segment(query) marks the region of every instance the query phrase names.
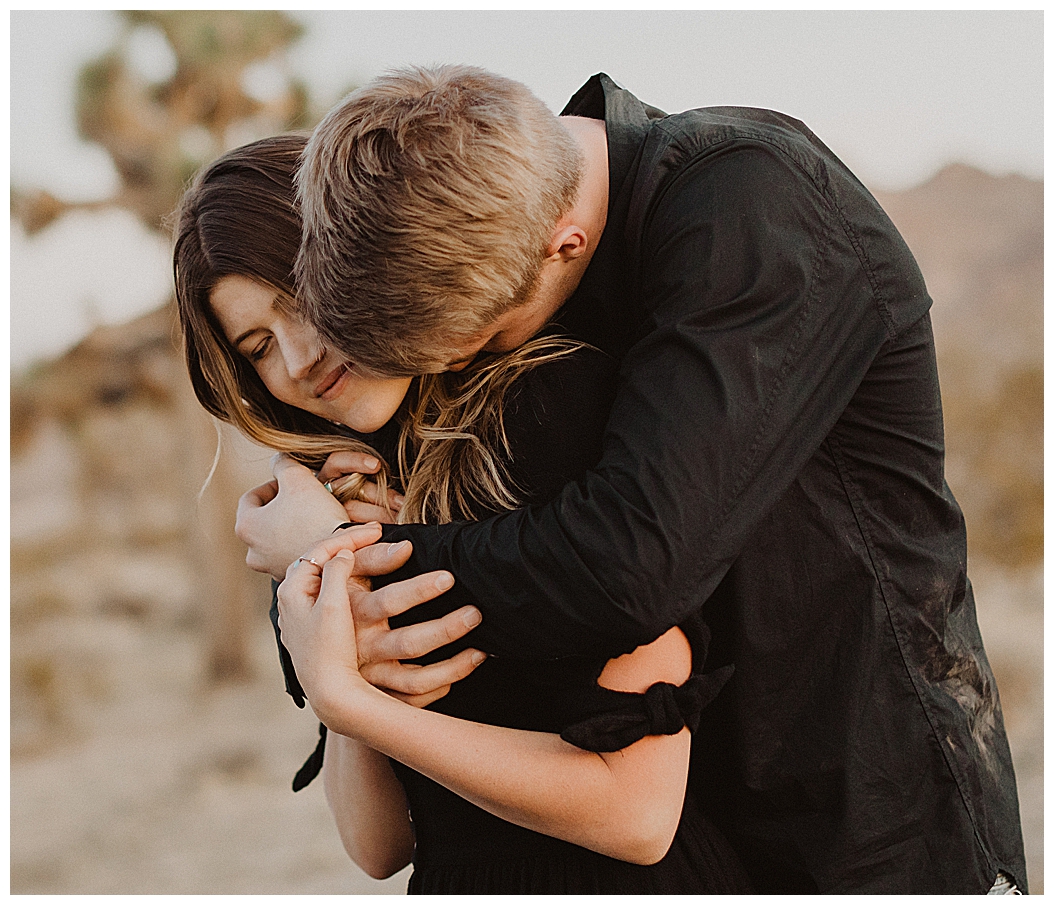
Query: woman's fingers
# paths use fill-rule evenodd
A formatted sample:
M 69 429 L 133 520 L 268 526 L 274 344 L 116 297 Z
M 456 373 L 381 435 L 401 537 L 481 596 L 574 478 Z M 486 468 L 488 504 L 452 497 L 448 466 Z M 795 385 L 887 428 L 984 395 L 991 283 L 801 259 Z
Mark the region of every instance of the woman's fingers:
M 318 480 L 329 487 L 333 491 L 339 491 L 344 481 L 351 476 L 360 477 L 378 472 L 381 463 L 374 457 L 364 453 L 347 451 L 340 451 L 330 455 L 317 474 Z M 369 513 L 367 517 L 371 519 L 380 518 L 377 512 L 386 515 L 400 512 L 405 498 L 389 487 L 383 494 L 376 481 L 363 480 L 356 493 L 357 501 L 374 505 L 378 512 L 363 511 Z M 355 519 L 356 515 L 349 510 L 349 516 Z
M 356 500 L 350 500 L 343 504 L 349 520 L 355 522 L 363 522 L 378 521 L 384 523 L 394 523 L 395 511 L 387 510 L 380 506 Z
M 372 545 L 380 538 L 382 531 L 381 525 L 376 521 L 371 521 L 365 524 L 351 526 L 336 531 L 327 538 L 317 544 L 301 558 L 314 559 L 323 564 L 333 558 L 339 550 L 346 550 L 356 552 Z M 293 569 L 297 565 L 295 561 L 289 568 Z
M 398 512 L 402 507 L 404 500 L 402 496 L 389 487 L 382 493 L 381 489 L 375 481 L 365 481 L 360 491 L 360 496 L 363 500 L 383 509 L 386 504 L 394 512 Z
M 342 502 L 350 519 L 358 521 L 377 520 L 388 523 L 393 523 L 404 502 L 404 498 L 389 487 L 383 492 L 377 483 L 367 479 L 360 473 L 343 475 L 325 482 L 325 487 Z M 318 479 L 323 480 L 321 473 Z
M 348 550 L 341 549 L 321 567 L 321 585 L 315 605 L 322 608 L 338 607 L 341 613 L 350 610 L 349 590 L 348 586 L 354 562 L 354 554 Z M 308 560 L 302 564 L 309 567 L 314 565 Z
M 277 495 L 279 491 L 278 481 L 273 479 L 265 483 L 248 491 L 242 495 L 240 502 L 243 501 L 258 507 L 263 506 L 271 502 Z
M 278 588 L 278 625 L 284 643 L 295 666 L 306 696 L 317 716 L 325 722 L 332 705 L 343 700 L 359 667 L 355 631 L 349 598 L 349 587 L 354 556 L 350 550 L 340 549 L 328 560 L 323 552 L 315 550 L 316 556 L 299 560 L 296 567 L 290 567 L 287 577 Z
M 380 461 L 375 457 L 364 453 L 349 451 L 338 451 L 330 455 L 318 473 L 319 479 L 324 482 L 333 480 L 343 475 L 352 473 L 371 474 L 376 473 L 380 467 Z
M 350 578 L 355 568 L 354 551 L 374 543 L 380 537 L 381 525 L 375 523 L 353 526 L 338 532 L 292 562 L 286 571 L 285 576 L 278 589 L 279 614 L 281 614 L 283 599 L 289 600 L 295 594 L 302 598 L 310 598 L 312 603 L 319 593 L 322 574 L 326 565 L 343 551 L 347 554 L 346 569 Z M 361 584 L 369 584 L 363 580 Z

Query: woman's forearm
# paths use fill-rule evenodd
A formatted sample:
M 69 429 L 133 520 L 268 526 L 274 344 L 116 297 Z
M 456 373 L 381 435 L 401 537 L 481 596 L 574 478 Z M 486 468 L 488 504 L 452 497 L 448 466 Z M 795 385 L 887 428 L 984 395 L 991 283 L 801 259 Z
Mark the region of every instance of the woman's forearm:
M 330 731 L 327 735 L 323 771 L 325 794 L 345 849 L 354 862 L 373 878 L 382 879 L 391 876 L 410 862 L 414 848 L 414 836 L 404 791 L 396 777 L 386 756 L 359 741 Z
M 577 749 L 554 734 L 519 730 L 476 723 L 409 706 L 362 682 L 352 694 L 342 695 L 340 701 L 315 707 L 332 732 L 355 737 L 358 741 L 409 766 L 498 817 L 619 859 L 645 864 L 659 860 L 667 850 L 678 825 L 685 787 L 690 739 L 687 729 L 674 736 L 649 736 L 621 751 L 599 754 Z
M 628 861 L 650 864 L 663 856 L 677 830 L 686 784 L 691 739 L 687 729 L 669 736 L 650 736 L 611 754 L 593 754 L 564 742 L 557 735 L 478 724 L 410 706 L 369 685 L 359 672 L 351 597 L 368 593 L 351 580 L 354 550 L 377 539 L 366 527 L 349 531 L 336 550 L 325 544 L 315 548 L 303 569 L 291 569 L 278 592 L 279 626 L 313 710 L 331 731 L 356 740 L 411 767 L 491 813 L 516 824 Z M 615 691 L 642 692 L 655 682 L 684 683 L 691 669 L 691 649 L 684 634 L 674 628 L 652 643 L 607 663 L 598 682 Z

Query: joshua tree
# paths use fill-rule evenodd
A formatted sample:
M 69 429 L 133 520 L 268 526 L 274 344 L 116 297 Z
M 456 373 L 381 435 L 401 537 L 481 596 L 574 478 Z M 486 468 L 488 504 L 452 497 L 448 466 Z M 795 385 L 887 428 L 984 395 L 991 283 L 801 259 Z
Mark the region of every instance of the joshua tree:
M 162 231 L 188 179 L 202 165 L 232 147 L 265 135 L 311 126 L 306 88 L 288 73 L 285 52 L 301 34 L 301 26 L 280 11 L 121 11 L 122 28 L 114 47 L 82 69 L 75 104 L 80 135 L 106 149 L 121 179 L 116 195 L 101 202 L 71 203 L 44 192 L 12 192 L 12 212 L 30 234 L 72 209 L 119 207 L 133 212 L 150 230 Z M 244 549 L 233 535 L 234 505 L 241 488 L 232 473 L 228 456 L 222 458 L 198 507 L 191 505 L 210 468 L 217 434 L 192 396 L 181 368 L 170 366 L 167 391 L 140 379 L 139 352 L 117 351 L 109 332 L 102 329 L 67 356 L 66 366 L 38 381 L 30 398 L 54 402 L 46 407 L 82 439 L 92 433 L 83 429 L 95 402 L 110 407 L 149 393 L 151 405 L 163 407 L 184 427 L 177 433 L 187 438 L 180 465 L 188 508 L 186 534 L 191 563 L 186 580 L 197 581 L 207 633 L 209 673 L 214 677 L 237 677 L 248 673 L 246 621 L 251 603 L 260 609 L 259 587 L 244 565 Z M 85 449 L 86 495 L 120 478 L 105 449 Z M 152 332 L 142 347 L 171 346 L 171 316 L 148 317 L 137 329 Z M 16 414 L 26 407 L 23 399 L 17 398 Z
M 100 145 L 110 154 L 122 182 L 116 196 L 103 202 L 74 205 L 44 193 L 16 197 L 16 211 L 28 230 L 39 229 L 72 207 L 118 206 L 135 212 L 151 229 L 161 229 L 165 217 L 172 211 L 187 180 L 202 165 L 237 144 L 292 128 L 308 127 L 308 94 L 303 84 L 288 74 L 284 53 L 301 34 L 301 26 L 279 11 L 120 11 L 124 26 L 115 46 L 82 69 L 75 103 L 79 135 Z

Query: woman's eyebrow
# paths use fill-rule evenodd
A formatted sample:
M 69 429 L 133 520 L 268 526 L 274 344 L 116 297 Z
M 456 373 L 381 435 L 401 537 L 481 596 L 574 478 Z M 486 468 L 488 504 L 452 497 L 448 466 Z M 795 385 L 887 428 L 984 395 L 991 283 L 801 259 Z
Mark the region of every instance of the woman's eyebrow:
M 266 328 L 256 326 L 246 330 L 235 338 L 232 342 L 233 347 L 238 348 L 244 340 L 253 334 Z M 282 313 L 282 297 L 280 292 L 273 297 L 271 304 L 271 310 Z
M 245 331 L 234 339 L 232 342 L 233 347 L 238 348 L 242 343 L 246 339 L 253 334 L 261 330 L 261 327 L 254 327 Z

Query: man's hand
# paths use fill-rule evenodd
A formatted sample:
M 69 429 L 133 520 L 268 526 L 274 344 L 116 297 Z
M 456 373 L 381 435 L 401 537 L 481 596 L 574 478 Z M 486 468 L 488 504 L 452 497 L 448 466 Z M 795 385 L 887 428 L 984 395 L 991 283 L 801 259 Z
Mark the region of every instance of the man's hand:
M 420 657 L 460 638 L 481 622 L 481 615 L 476 607 L 466 606 L 435 620 L 391 629 L 387 620 L 443 593 L 455 584 L 453 576 L 445 571 L 428 572 L 371 592 L 368 577 L 387 574 L 405 564 L 413 549 L 409 541 L 388 545 L 375 544 L 362 546 L 364 526 L 339 531 L 314 548 L 321 556 L 311 555 L 320 562 L 332 559 L 340 549 L 355 550 L 355 559 L 349 584 L 349 600 L 353 615 L 359 674 L 371 684 L 408 703 L 422 707 L 446 695 L 453 683 L 469 675 L 487 656 L 478 650 L 467 649 L 446 660 L 426 665 L 399 662 Z M 374 540 L 380 537 L 380 527 L 372 526 L 376 533 Z
M 349 520 L 343 507 L 324 487 L 310 470 L 283 454 L 278 454 L 272 460 L 272 471 L 276 479 L 244 493 L 239 502 L 235 530 L 238 537 L 249 547 L 246 562 L 253 570 L 270 573 L 276 580 L 282 580 L 288 567 L 302 553 L 333 532 L 336 527 Z

